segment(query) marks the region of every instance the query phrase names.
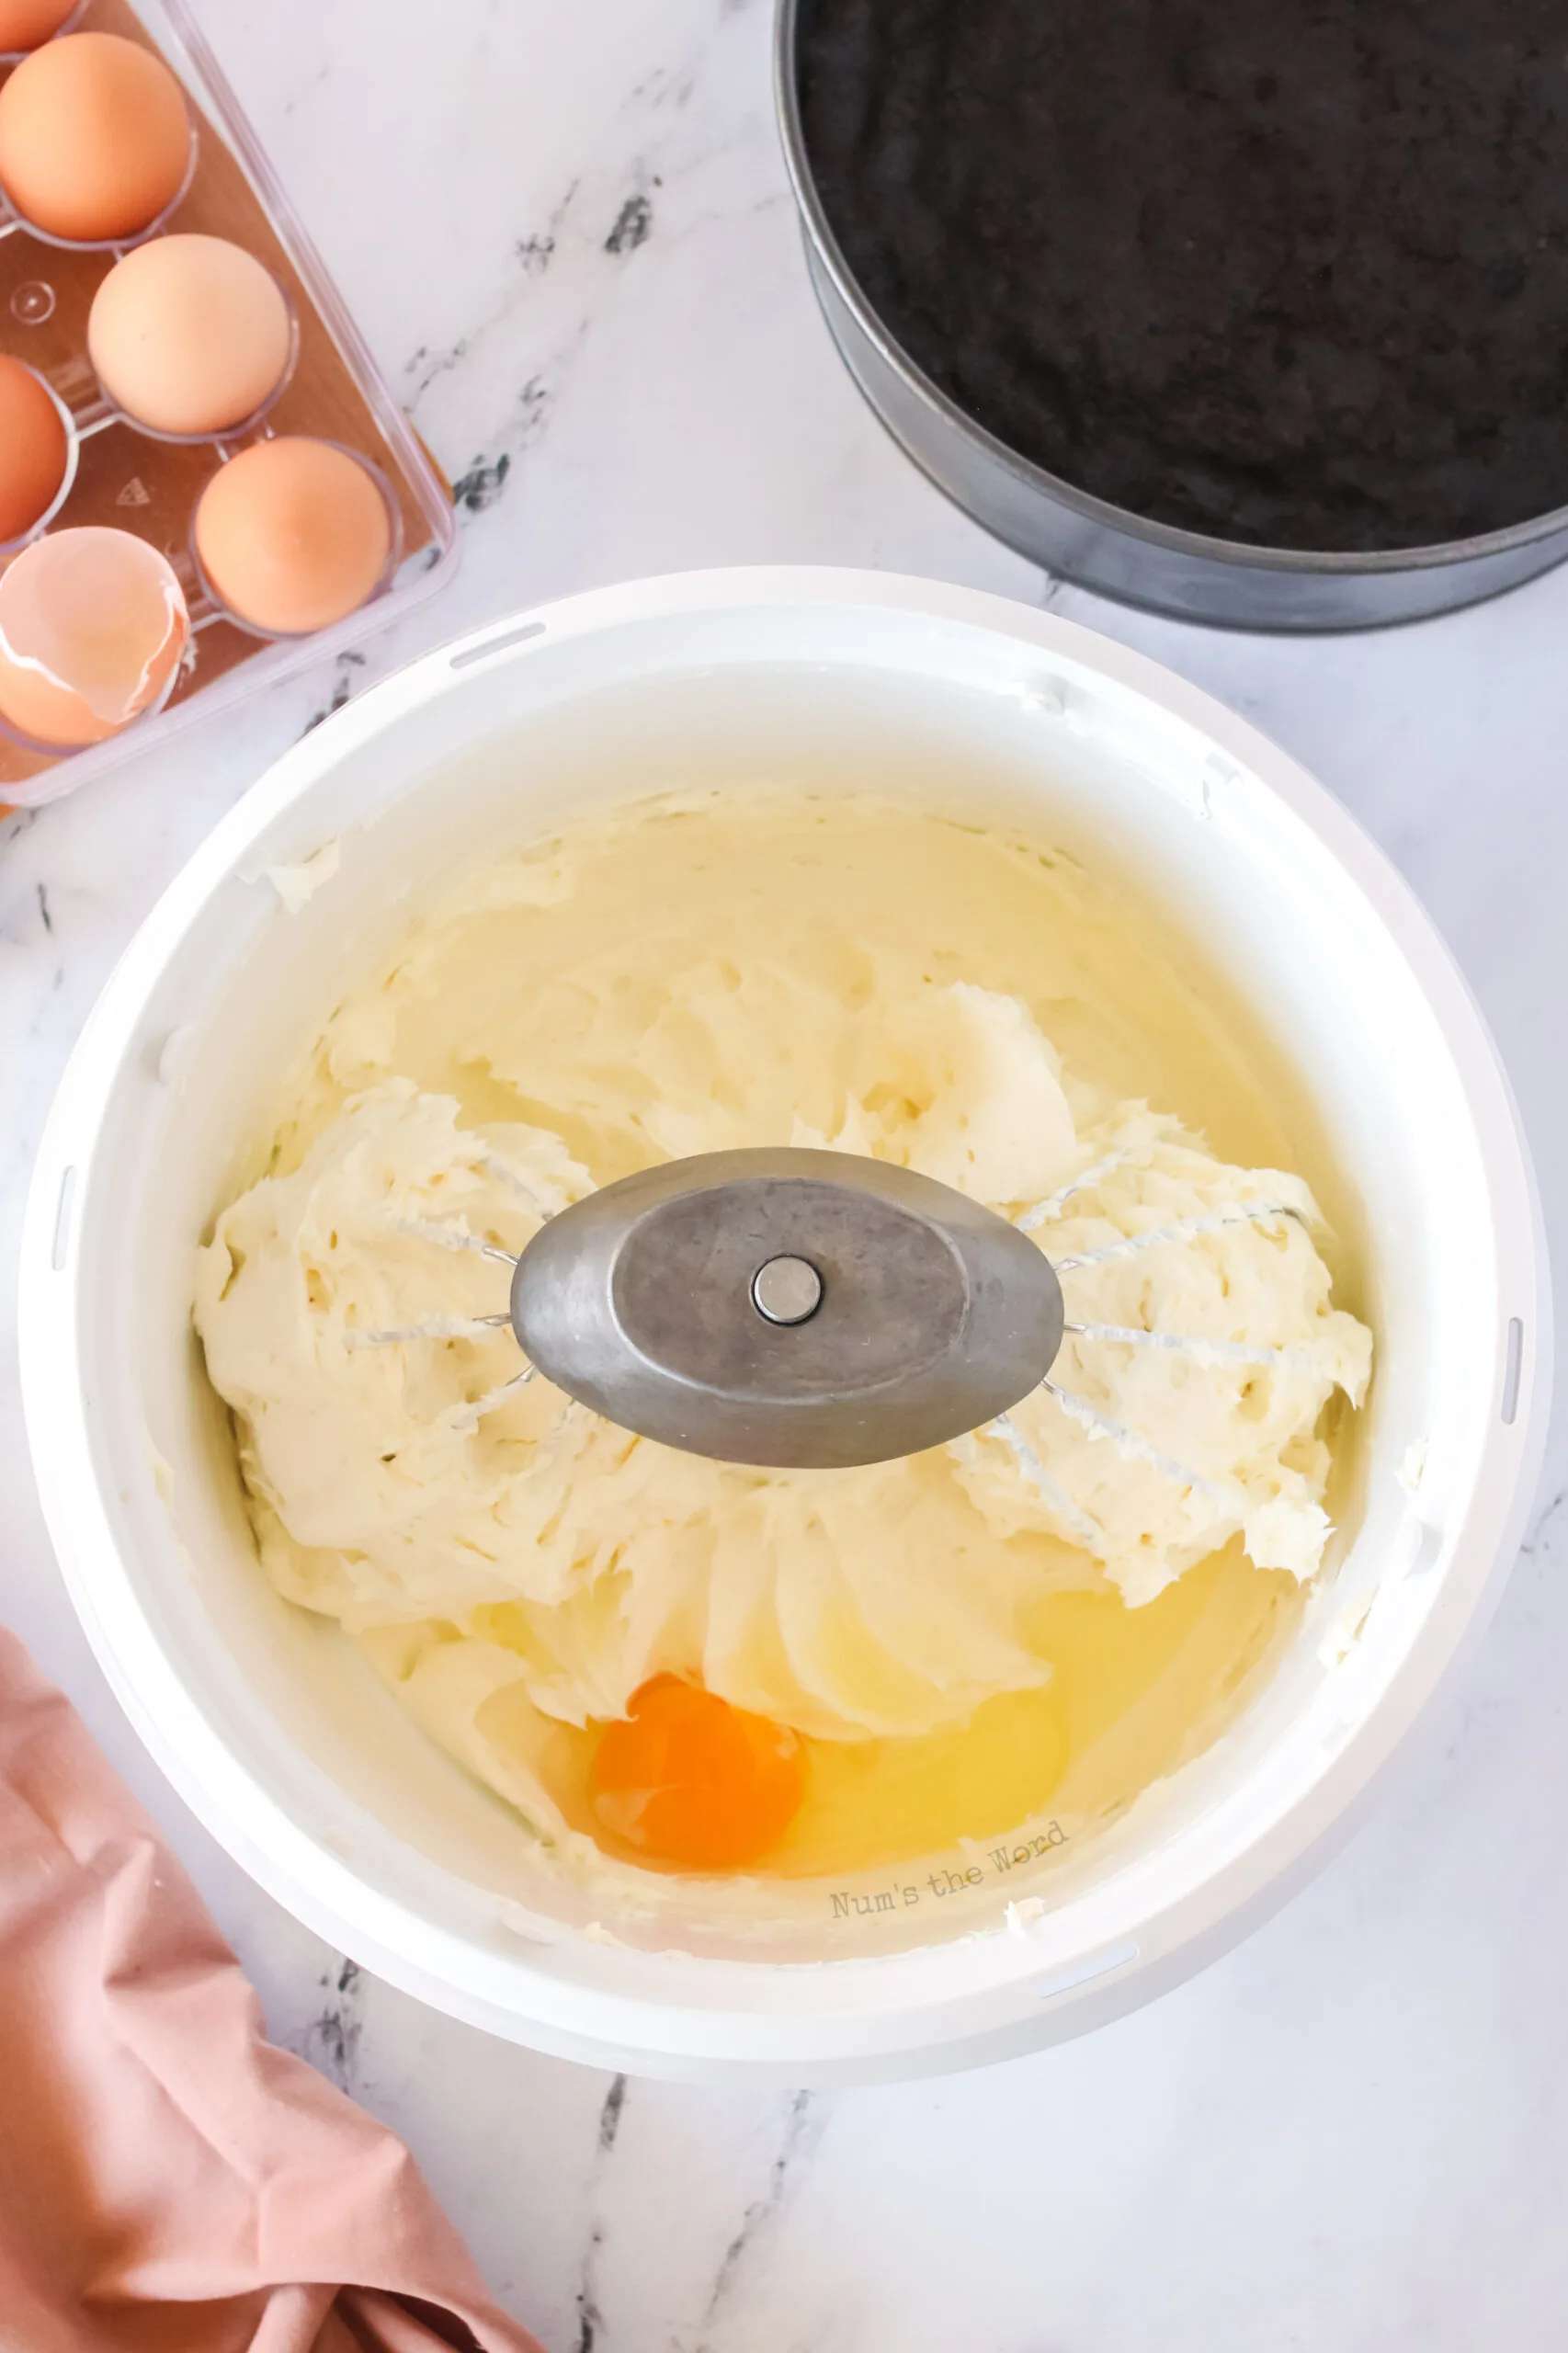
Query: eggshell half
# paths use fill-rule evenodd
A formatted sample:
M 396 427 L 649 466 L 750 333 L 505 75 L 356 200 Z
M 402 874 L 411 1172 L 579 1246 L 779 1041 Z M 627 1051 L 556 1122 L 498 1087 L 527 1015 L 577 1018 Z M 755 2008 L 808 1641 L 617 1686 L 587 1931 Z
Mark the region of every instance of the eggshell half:
M 22 551 L 0 576 L 0 714 L 23 734 L 51 747 L 72 748 L 102 741 L 158 703 L 175 675 L 188 637 L 188 616 L 178 579 L 162 553 L 130 532 L 90 527 L 48 534 Z

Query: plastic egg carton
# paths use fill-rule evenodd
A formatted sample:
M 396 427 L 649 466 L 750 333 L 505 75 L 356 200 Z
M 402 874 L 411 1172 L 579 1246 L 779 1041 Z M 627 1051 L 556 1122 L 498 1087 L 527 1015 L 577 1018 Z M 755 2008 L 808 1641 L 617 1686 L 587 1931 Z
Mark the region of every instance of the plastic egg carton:
M 458 542 L 449 493 L 384 382 L 182 0 L 85 0 L 51 38 L 90 30 L 119 34 L 159 53 L 181 82 L 191 120 L 190 165 L 176 198 L 137 236 L 106 243 L 67 243 L 23 221 L 0 190 L 0 351 L 34 370 L 52 397 L 67 432 L 68 466 L 55 503 L 23 537 L 0 547 L 0 574 L 32 542 L 61 529 L 99 525 L 138 535 L 168 559 L 185 597 L 191 627 L 183 657 L 157 704 L 96 745 L 64 752 L 28 739 L 0 715 L 0 804 L 38 805 L 59 797 L 192 718 L 217 710 L 357 640 L 436 592 L 456 565 Z M 131 418 L 105 392 L 87 353 L 86 317 L 98 285 L 121 255 L 171 231 L 222 237 L 248 250 L 274 275 L 290 310 L 289 366 L 262 406 L 234 429 L 210 436 L 164 435 Z M 368 599 L 333 627 L 298 636 L 268 635 L 228 609 L 195 555 L 193 516 L 201 493 L 217 470 L 241 450 L 278 433 L 334 441 L 369 469 L 387 502 L 391 549 L 381 581 Z M 20 59 L 0 54 L 0 82 Z

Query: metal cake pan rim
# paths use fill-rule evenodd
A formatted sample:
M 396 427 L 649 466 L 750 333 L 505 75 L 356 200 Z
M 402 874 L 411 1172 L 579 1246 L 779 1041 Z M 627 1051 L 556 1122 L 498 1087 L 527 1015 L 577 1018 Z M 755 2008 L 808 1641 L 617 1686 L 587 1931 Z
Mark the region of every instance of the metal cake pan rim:
M 1369 579 L 1452 569 L 1518 552 L 1568 531 L 1568 503 L 1487 533 L 1379 551 L 1312 551 L 1230 540 L 1164 523 L 1084 490 L 1029 459 L 991 431 L 937 385 L 905 350 L 860 285 L 830 223 L 808 155 L 801 111 L 796 56 L 801 0 L 778 0 L 775 25 L 774 75 L 776 110 L 791 190 L 810 244 L 838 298 L 885 366 L 949 429 L 1013 477 L 1027 493 L 1105 530 L 1232 574 L 1250 570 L 1311 577 Z M 857 373 L 856 381 L 881 417 L 883 413 Z

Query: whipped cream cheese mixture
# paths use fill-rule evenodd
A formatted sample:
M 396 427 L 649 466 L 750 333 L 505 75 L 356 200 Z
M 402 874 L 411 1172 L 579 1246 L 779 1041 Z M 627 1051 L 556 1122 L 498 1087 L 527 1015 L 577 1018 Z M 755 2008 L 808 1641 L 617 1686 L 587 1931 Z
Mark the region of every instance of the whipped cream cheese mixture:
M 1103 1819 L 1215 1735 L 1325 1551 L 1334 1433 L 1367 1389 L 1371 1336 L 1333 1300 L 1325 1232 L 1306 1182 L 1251 1156 L 1288 1149 L 1268 1074 L 1250 1071 L 1165 941 L 1064 855 L 878 801 L 756 795 L 645 802 L 488 865 L 442 902 L 326 1025 L 278 1129 L 269 1172 L 223 1210 L 199 1263 L 196 1319 L 211 1381 L 231 1407 L 263 1565 L 280 1593 L 355 1633 L 422 1723 L 556 1847 L 670 1869 L 746 1865 L 799 1876 L 1003 1830 L 1041 1812 Z M 757 1470 L 683 1455 L 606 1424 L 542 1381 L 507 1391 L 521 1362 L 511 1332 L 473 1323 L 506 1307 L 507 1270 L 472 1245 L 521 1248 L 544 1217 L 602 1184 L 668 1156 L 766 1143 L 832 1147 L 913 1166 L 1024 1222 L 1049 1256 L 1089 1261 L 1062 1278 L 1072 1321 L 1140 1337 L 1069 1336 L 1053 1376 L 1087 1411 L 1037 1394 L 998 1427 L 910 1460 L 834 1472 Z M 1116 1245 L 1176 1225 L 1194 1231 L 1128 1252 Z M 703 1778 L 731 1793 L 706 1813 Z

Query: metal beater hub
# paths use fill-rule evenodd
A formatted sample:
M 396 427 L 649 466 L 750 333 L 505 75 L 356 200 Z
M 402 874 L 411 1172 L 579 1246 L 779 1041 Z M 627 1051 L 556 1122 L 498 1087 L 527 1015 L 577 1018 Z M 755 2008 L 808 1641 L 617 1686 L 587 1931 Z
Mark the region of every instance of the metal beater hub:
M 937 1181 L 871 1159 L 826 1152 L 756 1150 L 695 1156 L 667 1163 L 601 1189 L 550 1220 L 523 1252 L 513 1276 L 509 1315 L 521 1349 L 539 1373 L 611 1422 L 663 1443 L 717 1459 L 778 1467 L 844 1467 L 897 1458 L 943 1443 L 994 1419 L 1044 1381 L 1061 1347 L 1065 1312 L 1056 1274 L 1039 1248 L 1004 1219 Z

